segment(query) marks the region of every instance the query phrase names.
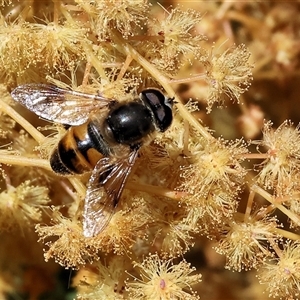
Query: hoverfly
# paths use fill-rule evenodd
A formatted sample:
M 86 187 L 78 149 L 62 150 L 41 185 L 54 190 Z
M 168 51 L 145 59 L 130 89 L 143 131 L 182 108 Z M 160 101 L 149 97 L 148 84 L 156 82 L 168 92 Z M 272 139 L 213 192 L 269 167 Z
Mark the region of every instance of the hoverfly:
M 150 88 L 142 90 L 139 97 L 126 102 L 122 102 L 99 95 L 94 95 L 61 88 L 47 84 L 27 84 L 16 87 L 11 94 L 14 99 L 42 118 L 70 126 L 51 155 L 50 162 L 53 171 L 61 175 L 80 174 L 91 171 L 91 175 L 87 187 L 87 191 L 84 204 L 83 221 L 83 234 L 87 237 L 92 237 L 97 235 L 105 229 L 114 213 L 128 177 L 136 160 L 140 147 L 153 139 L 152 135 L 155 131 L 164 132 L 172 124 L 172 98 L 168 98 L 158 89 Z

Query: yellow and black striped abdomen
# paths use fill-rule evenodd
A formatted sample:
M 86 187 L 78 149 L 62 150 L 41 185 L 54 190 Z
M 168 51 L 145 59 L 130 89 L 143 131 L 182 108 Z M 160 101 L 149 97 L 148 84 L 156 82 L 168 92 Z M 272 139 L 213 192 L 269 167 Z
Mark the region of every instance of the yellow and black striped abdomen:
M 76 173 L 77 174 L 81 174 L 88 171 L 91 171 L 99 160 L 104 156 L 110 155 L 109 146 L 105 141 L 99 130 L 96 123 L 90 120 L 90 121 L 79 126 L 74 126 L 70 127 L 64 137 L 59 142 L 50 159 L 50 163 L 53 170 L 57 173 L 64 175 Z

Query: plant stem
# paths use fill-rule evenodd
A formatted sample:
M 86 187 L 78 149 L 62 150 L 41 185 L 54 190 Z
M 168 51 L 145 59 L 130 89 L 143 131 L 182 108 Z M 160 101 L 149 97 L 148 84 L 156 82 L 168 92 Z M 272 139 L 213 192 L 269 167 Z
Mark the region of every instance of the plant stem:
M 0 152 L 0 162 L 4 164 L 11 165 L 15 165 L 29 167 L 39 167 L 45 169 L 49 171 L 52 171 L 48 160 L 36 158 L 27 157 L 9 154 L 1 154 L 1 150 Z
M 42 134 L 31 124 L 24 118 L 18 113 L 10 106 L 4 102 L 2 101 L 0 101 L 0 110 L 1 110 L 8 115 L 25 129 L 39 144 L 42 144 L 44 142 L 45 138 L 46 137 Z
M 298 216 L 289 210 L 284 206 L 276 202 L 276 198 L 275 198 L 270 194 L 263 189 L 256 185 L 252 185 L 252 190 L 261 195 L 265 199 L 286 215 L 289 218 L 299 226 L 300 226 L 300 220 L 299 216 Z
M 178 200 L 182 198 L 183 196 L 187 196 L 187 193 L 179 191 L 176 191 L 161 187 L 157 186 L 142 184 L 135 182 L 128 182 L 126 185 L 126 189 L 134 190 L 142 192 L 146 192 L 150 194 L 167 197 L 174 200 Z

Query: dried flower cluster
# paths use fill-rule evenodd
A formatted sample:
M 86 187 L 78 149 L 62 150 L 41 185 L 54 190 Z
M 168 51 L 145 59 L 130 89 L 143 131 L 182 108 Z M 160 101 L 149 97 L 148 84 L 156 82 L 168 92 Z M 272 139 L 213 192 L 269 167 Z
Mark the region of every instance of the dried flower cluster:
M 300 141 L 298 101 L 300 38 L 299 4 L 282 2 L 186 1 L 171 1 L 173 6 L 164 7 L 146 0 L 83 0 L 5 1 L 1 4 L 0 23 L 0 230 L 2 245 L 0 252 L 0 298 L 49 299 L 72 297 L 78 299 L 145 299 L 161 300 L 178 299 L 242 299 L 242 291 L 230 284 L 231 277 L 224 273 L 227 295 L 214 272 L 222 267 L 234 271 L 257 275 L 251 281 L 252 299 L 262 299 L 262 293 L 253 293 L 264 288 L 266 296 L 282 299 L 298 299 L 300 286 L 299 230 L 300 226 Z M 9 94 L 12 89 L 24 83 L 50 83 L 62 87 L 124 101 L 131 99 L 146 87 L 157 87 L 174 100 L 174 119 L 171 127 L 162 134 L 157 134 L 151 144 L 142 147 L 119 204 L 107 227 L 96 237 L 84 237 L 82 223 L 83 203 L 90 174 L 64 177 L 53 173 L 49 163 L 49 157 L 66 130 L 62 125 L 47 123 L 14 102 Z M 73 290 L 66 290 L 59 296 L 58 278 L 63 269 L 75 269 L 77 274 L 72 277 Z M 221 254 L 225 261 L 217 258 L 216 253 Z

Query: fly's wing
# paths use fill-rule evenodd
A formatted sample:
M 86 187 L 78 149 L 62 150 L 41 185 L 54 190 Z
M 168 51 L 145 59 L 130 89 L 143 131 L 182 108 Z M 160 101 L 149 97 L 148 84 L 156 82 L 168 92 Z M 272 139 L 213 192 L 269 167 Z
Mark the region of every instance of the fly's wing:
M 89 181 L 85 200 L 83 218 L 83 233 L 85 237 L 92 237 L 97 235 L 103 231 L 108 224 L 119 202 L 120 197 L 127 179 L 135 162 L 138 153 L 138 149 L 134 149 L 129 155 L 123 158 L 116 160 L 112 158 L 103 158 L 98 162 L 93 171 Z
M 39 116 L 48 120 L 63 124 L 78 125 L 85 123 L 92 111 L 106 107 L 113 103 L 114 100 L 103 97 L 104 96 L 88 94 L 60 88 L 54 85 L 42 84 L 27 84 L 16 87 L 11 94 L 12 98 Z

